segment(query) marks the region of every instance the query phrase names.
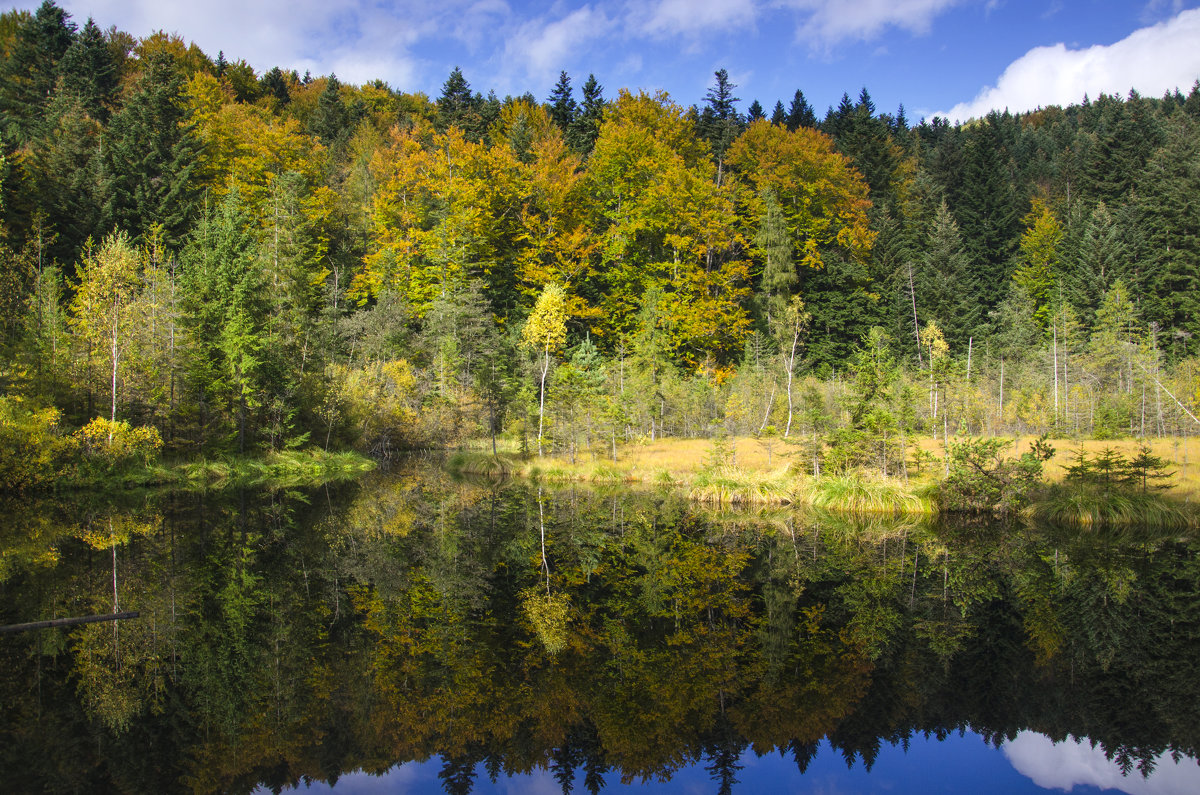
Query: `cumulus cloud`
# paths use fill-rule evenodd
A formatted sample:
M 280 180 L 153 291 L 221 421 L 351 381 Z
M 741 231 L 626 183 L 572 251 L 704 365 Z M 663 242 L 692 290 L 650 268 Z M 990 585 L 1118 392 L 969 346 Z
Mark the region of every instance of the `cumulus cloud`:
M 1155 771 L 1144 779 L 1137 770 L 1125 777 L 1115 762 L 1107 759 L 1098 746 L 1094 748 L 1088 743 L 1072 739 L 1058 743 L 1039 733 L 1027 731 L 1018 734 L 1015 739 L 1003 745 L 1003 753 L 1016 770 L 1042 788 L 1070 791 L 1075 785 L 1093 786 L 1102 789 L 1115 789 L 1130 795 L 1181 795 L 1200 791 L 1200 767 L 1195 759 L 1184 757 L 1177 763 L 1166 753 L 1155 759 Z
M 888 28 L 895 27 L 919 35 L 928 34 L 934 17 L 963 0 L 782 0 L 781 5 L 800 11 L 801 18 L 798 29 L 798 38 L 811 42 L 815 49 L 826 48 L 845 40 L 872 40 L 880 35 Z
M 1041 106 L 1079 102 L 1085 94 L 1115 93 L 1123 94 L 1132 88 L 1145 95 L 1158 95 L 1178 87 L 1186 91 L 1200 75 L 1200 8 L 1182 12 L 1170 20 L 1138 30 L 1117 43 L 1073 50 L 1061 43 L 1035 48 L 1008 66 L 995 84 L 982 90 L 974 99 L 937 114 L 953 121 L 985 116 L 991 110 L 1027 111 Z

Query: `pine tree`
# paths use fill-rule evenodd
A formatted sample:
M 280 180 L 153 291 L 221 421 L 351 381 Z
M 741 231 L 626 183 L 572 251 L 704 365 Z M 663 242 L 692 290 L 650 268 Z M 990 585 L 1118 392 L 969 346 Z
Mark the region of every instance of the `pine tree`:
M 199 146 L 182 100 L 182 80 L 172 59 L 164 55 L 154 57 L 140 79 L 134 92 L 120 112 L 113 117 L 102 159 L 102 225 L 106 228 L 118 228 L 142 237 L 155 223 L 163 226 L 168 247 L 177 246 L 191 219 L 198 193 L 195 173 Z
M 68 14 L 50 0 L 44 0 L 36 13 L 18 28 L 12 51 L 0 68 L 0 115 L 5 135 L 20 143 L 24 143 L 36 134 L 43 110 L 48 102 L 58 76 L 58 64 L 73 43 L 75 31 Z
M 589 74 L 588 78 L 581 90 L 582 98 L 580 110 L 568 135 L 568 142 L 573 150 L 583 155 L 590 154 L 598 137 L 603 120 L 606 103 L 603 97 L 603 88 L 598 82 L 593 74 Z
M 780 126 L 787 124 L 787 115 L 782 102 L 777 100 L 772 113 L 770 121 L 772 125 Z
M 327 147 L 345 143 L 350 135 L 349 114 L 341 95 L 341 83 L 333 73 L 326 79 L 326 85 L 319 96 L 316 111 L 309 117 L 308 128 L 310 134 L 317 136 Z
M 794 131 L 802 127 L 809 128 L 816 128 L 817 122 L 815 114 L 812 108 L 806 100 L 801 90 L 798 89 L 795 93 L 787 114 L 786 123 L 789 130 Z
M 746 122 L 750 123 L 757 120 L 765 118 L 765 113 L 761 105 L 757 99 L 755 99 L 748 108 Z
M 103 34 L 90 17 L 83 29 L 67 50 L 58 65 L 57 94 L 66 93 L 74 96 L 91 117 L 107 123 L 118 85 L 117 67 Z
M 579 111 L 577 104 L 573 97 L 570 79 L 566 71 L 562 71 L 558 80 L 547 101 L 550 105 L 550 114 L 552 119 L 562 132 L 564 136 L 568 134 L 574 124 Z

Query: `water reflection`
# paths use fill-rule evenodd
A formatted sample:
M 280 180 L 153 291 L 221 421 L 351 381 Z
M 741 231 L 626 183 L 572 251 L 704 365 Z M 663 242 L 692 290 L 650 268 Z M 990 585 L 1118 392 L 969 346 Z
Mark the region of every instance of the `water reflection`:
M 1003 745 L 1003 752 L 1015 769 L 1043 788 L 1069 791 L 1078 786 L 1089 786 L 1101 789 L 1113 789 L 1132 795 L 1187 795 L 1200 791 L 1200 766 L 1195 758 L 1187 757 L 1174 758 L 1166 752 L 1153 759 L 1144 776 L 1127 774 L 1116 760 L 1108 758 L 1103 749 L 1087 741 L 1070 738 L 1056 743 L 1047 736 L 1025 730 Z
M 1024 527 L 942 526 L 886 519 L 864 522 L 784 511 L 712 514 L 669 495 L 456 483 L 434 468 L 420 468 L 334 489 L 211 495 L 150 495 L 133 502 L 19 506 L 1 514 L 3 623 L 104 612 L 115 604 L 142 612 L 138 623 L 73 628 L 0 639 L 3 735 L 0 739 L 0 777 L 27 790 L 248 792 L 406 772 L 413 761 L 446 792 L 492 791 L 491 778 L 593 792 L 643 780 L 701 781 L 704 791 L 756 791 L 755 776 L 776 763 L 808 783 L 825 764 L 861 771 L 877 787 L 901 757 L 920 759 L 926 746 L 955 750 L 922 767 L 945 774 L 974 753 L 954 739 L 969 728 L 992 760 L 1028 747 L 1025 732 L 1092 737 L 1118 770 L 1140 780 L 1172 752 L 1195 756 L 1199 718 L 1200 564 L 1190 540 L 1132 534 L 1119 538 Z

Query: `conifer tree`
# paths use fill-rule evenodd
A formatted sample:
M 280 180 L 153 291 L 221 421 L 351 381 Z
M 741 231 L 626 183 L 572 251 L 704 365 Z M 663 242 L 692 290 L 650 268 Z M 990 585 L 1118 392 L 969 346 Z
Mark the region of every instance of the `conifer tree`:
M 561 71 L 559 79 L 547 100 L 550 106 L 550 114 L 552 119 L 562 132 L 564 136 L 567 136 L 573 125 L 578 114 L 578 106 L 574 99 L 569 76 L 566 71 Z
M 146 68 L 133 94 L 119 113 L 113 117 L 102 161 L 102 195 L 101 222 L 105 228 L 119 228 L 137 236 L 144 235 L 154 223 L 163 225 L 167 246 L 173 247 L 178 244 L 191 219 L 198 193 L 195 171 L 199 146 L 182 100 L 182 81 L 173 60 L 166 56 L 156 56 Z
M 0 67 L 0 116 L 3 120 L 3 132 L 21 144 L 36 134 L 43 110 L 48 102 L 58 76 L 58 64 L 74 41 L 75 31 L 68 14 L 51 0 L 44 0 L 39 9 L 18 28 L 12 51 Z
M 107 122 L 118 85 L 117 67 L 103 34 L 90 17 L 84 27 L 67 50 L 58 65 L 57 93 L 73 95 L 90 116 L 101 122 Z
M 784 108 L 782 101 L 777 100 L 772 113 L 770 121 L 772 125 L 787 125 L 787 114 Z
M 606 102 L 603 97 L 603 88 L 596 79 L 594 74 L 589 74 L 588 78 L 581 90 L 582 98 L 579 112 L 567 137 L 569 143 L 573 150 L 583 155 L 590 154 L 598 136 L 603 119 Z
M 786 124 L 789 130 L 794 131 L 800 127 L 815 128 L 817 124 L 815 113 L 805 98 L 802 91 L 797 89 L 790 105 L 786 119 Z

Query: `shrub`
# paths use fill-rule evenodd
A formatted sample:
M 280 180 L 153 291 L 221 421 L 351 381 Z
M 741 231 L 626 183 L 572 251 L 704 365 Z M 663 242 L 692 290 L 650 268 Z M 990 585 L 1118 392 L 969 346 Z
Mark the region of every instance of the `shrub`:
M 1043 463 L 1053 456 L 1054 451 L 1043 436 L 1031 443 L 1031 449 L 1015 458 L 1000 456 L 1011 441 L 997 438 L 967 440 L 950 444 L 950 473 L 941 485 L 941 497 L 944 508 L 949 511 L 1010 513 L 1017 510 L 1027 502 L 1033 489 L 1042 484 Z
M 0 397 L 0 486 L 11 492 L 21 492 L 45 487 L 52 483 L 71 447 L 71 441 L 63 438 L 58 427 L 60 414 L 55 408 L 27 409 L 16 399 Z
M 98 416 L 74 434 L 82 465 L 88 469 L 114 472 L 138 466 L 148 466 L 157 459 L 163 445 L 158 429 L 150 426 L 131 427 L 128 422 L 119 420 L 114 422 Z

